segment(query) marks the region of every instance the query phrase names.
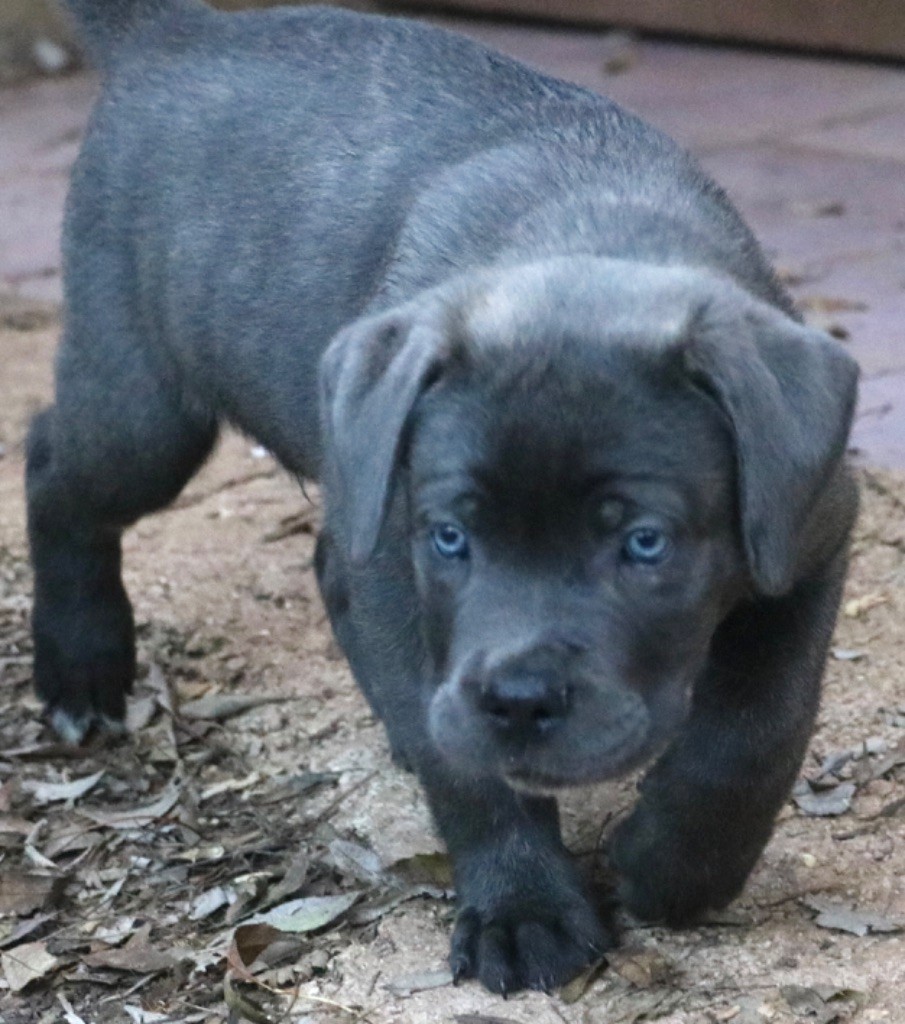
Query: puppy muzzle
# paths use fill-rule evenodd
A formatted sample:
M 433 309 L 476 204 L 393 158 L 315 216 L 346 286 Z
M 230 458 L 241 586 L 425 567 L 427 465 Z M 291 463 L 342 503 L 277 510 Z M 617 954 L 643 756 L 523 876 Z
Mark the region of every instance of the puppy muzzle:
M 490 658 L 474 658 L 461 671 L 439 687 L 430 703 L 429 720 L 432 739 L 445 758 L 467 776 L 495 775 L 508 779 L 516 788 L 539 792 L 592 783 L 629 771 L 661 748 L 682 721 L 687 709 L 687 687 L 676 681 L 657 685 L 645 693 L 622 683 L 610 665 L 591 665 L 588 658 L 537 649 L 526 654 L 492 663 Z

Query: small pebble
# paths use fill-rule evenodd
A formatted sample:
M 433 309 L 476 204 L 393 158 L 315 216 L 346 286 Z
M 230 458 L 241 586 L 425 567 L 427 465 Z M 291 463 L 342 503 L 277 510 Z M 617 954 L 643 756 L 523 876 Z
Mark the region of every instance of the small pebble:
M 36 65 L 43 73 L 51 75 L 59 74 L 67 69 L 71 62 L 70 54 L 61 46 L 47 38 L 38 38 L 32 46 L 32 57 Z

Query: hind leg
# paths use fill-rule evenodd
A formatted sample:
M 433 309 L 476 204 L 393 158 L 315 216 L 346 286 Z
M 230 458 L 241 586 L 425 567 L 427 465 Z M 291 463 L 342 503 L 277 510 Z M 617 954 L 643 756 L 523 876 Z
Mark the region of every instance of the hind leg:
M 95 351 L 66 340 L 58 357 L 56 403 L 34 419 L 28 440 L 27 463 L 28 530 L 35 581 L 33 620 L 36 688 L 58 733 L 67 741 L 78 742 L 94 727 L 123 728 L 126 694 L 130 691 L 135 669 L 134 625 L 131 606 L 121 580 L 121 532 L 128 524 L 172 501 L 210 452 L 218 430 L 213 416 L 189 405 L 177 383 L 166 380 L 142 349 L 120 345 L 101 362 Z

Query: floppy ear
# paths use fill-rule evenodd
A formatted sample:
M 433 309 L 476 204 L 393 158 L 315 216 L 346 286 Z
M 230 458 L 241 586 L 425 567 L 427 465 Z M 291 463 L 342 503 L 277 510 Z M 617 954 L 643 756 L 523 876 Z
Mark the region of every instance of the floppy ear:
M 338 333 L 322 357 L 320 370 L 321 410 L 326 476 L 331 504 L 340 511 L 353 564 L 363 565 L 374 552 L 385 515 L 405 426 L 416 401 L 445 360 L 448 346 L 439 303 L 416 303 L 356 321 Z
M 780 595 L 793 585 L 807 517 L 844 455 L 856 400 L 858 369 L 856 362 L 831 336 L 797 322 L 779 311 L 733 288 L 706 299 L 695 316 L 684 350 L 685 366 L 697 382 L 716 399 L 728 418 L 734 434 L 738 472 L 741 526 L 748 563 L 758 590 L 768 595 Z M 833 524 L 816 523 L 814 529 L 833 528 Z

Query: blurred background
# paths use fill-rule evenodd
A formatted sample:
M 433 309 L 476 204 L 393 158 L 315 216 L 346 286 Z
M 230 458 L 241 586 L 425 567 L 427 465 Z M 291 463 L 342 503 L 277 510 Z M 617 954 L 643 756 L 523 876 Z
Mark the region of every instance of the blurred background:
M 350 0 L 344 7 L 427 18 L 451 27 L 549 72 L 608 95 L 665 130 L 693 152 L 730 195 L 755 230 L 807 318 L 843 340 L 861 362 L 863 379 L 854 443 L 872 464 L 905 469 L 905 0 L 511 0 Z M 60 302 L 59 231 L 68 174 L 97 84 L 54 0 L 0 0 L 0 302 Z M 213 0 L 221 8 L 274 5 L 268 0 Z
M 615 26 L 738 42 L 757 43 L 877 57 L 905 59 L 905 3 L 899 0 L 748 0 L 744 3 L 728 3 L 724 0 L 409 0 L 395 4 L 352 0 L 342 5 L 360 9 L 462 12 L 578 24 Z M 53 72 L 61 70 L 72 60 L 77 48 L 54 0 L 2 0 L 0 7 L 0 81 L 18 78 L 36 71 Z M 216 6 L 226 9 L 273 6 L 275 0 L 214 0 Z

